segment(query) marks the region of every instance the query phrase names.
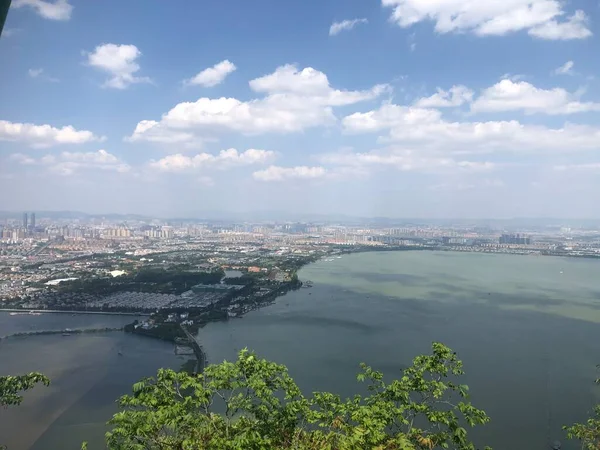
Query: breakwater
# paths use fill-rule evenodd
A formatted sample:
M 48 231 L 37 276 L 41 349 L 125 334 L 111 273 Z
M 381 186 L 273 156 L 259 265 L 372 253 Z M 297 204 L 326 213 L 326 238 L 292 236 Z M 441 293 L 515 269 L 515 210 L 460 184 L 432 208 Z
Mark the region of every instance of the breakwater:
M 145 312 L 116 312 L 98 311 L 76 310 L 57 310 L 41 309 L 9 308 L 0 308 L 0 312 L 13 312 L 22 314 L 31 313 L 40 314 L 44 313 L 53 314 L 71 314 L 77 315 L 81 314 L 94 315 L 106 315 L 129 316 L 149 316 L 152 314 Z
M 51 330 L 41 330 L 33 331 L 19 332 L 4 336 L 0 337 L 0 340 L 11 338 L 22 337 L 36 336 L 51 335 L 63 335 L 80 334 L 97 333 L 108 332 L 123 331 L 122 327 L 118 328 L 116 327 L 106 327 L 104 328 L 77 329 Z

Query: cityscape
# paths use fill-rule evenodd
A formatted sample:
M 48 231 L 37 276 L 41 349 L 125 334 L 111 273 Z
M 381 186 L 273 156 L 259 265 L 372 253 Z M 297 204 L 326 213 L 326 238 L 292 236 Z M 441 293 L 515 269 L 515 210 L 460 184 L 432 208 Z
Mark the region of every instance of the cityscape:
M 150 269 L 171 270 L 184 267 L 186 271 L 202 273 L 222 270 L 261 277 L 274 283 L 288 282 L 296 270 L 308 262 L 350 252 L 393 249 L 545 255 L 572 257 L 600 257 L 600 227 L 591 226 L 575 228 L 562 225 L 535 225 L 521 229 L 506 229 L 478 224 L 429 224 L 425 221 L 413 223 L 387 220 L 385 224 L 349 224 L 330 222 L 236 222 L 189 220 L 170 220 L 140 217 L 110 219 L 100 216 L 73 218 L 57 218 L 55 214 L 41 215 L 33 211 L 6 218 L 0 227 L 0 298 L 3 307 L 21 307 L 27 309 L 68 308 L 112 311 L 126 309 L 131 312 L 146 312 L 164 308 L 207 307 L 228 296 L 235 285 L 216 284 L 208 288 L 181 291 L 165 289 L 141 294 L 127 284 L 115 292 L 101 292 L 95 296 L 78 284 L 85 280 L 127 280 L 128 275 Z M 79 286 L 78 303 L 71 303 L 65 290 L 70 285 Z M 233 313 L 228 305 L 230 315 L 241 313 L 241 306 Z M 280 286 L 275 285 L 270 288 L 275 293 Z M 261 293 L 269 292 L 263 285 Z

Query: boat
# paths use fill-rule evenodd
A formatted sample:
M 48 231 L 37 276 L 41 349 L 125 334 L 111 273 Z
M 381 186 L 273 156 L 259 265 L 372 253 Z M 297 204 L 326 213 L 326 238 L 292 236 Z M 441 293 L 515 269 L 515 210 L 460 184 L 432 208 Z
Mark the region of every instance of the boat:
M 62 335 L 63 336 L 67 337 L 65 336 L 71 336 L 71 334 L 66 332 L 63 332 Z

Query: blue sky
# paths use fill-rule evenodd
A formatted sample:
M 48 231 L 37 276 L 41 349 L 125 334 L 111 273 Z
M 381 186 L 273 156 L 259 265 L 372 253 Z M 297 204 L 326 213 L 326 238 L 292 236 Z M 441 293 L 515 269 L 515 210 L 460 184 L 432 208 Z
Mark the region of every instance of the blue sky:
M 170 1 L 14 0 L 0 43 L 0 169 L 1 209 L 20 210 L 70 209 L 91 212 L 132 212 L 166 216 L 199 215 L 206 211 L 243 212 L 260 210 L 398 217 L 535 217 L 596 218 L 600 189 L 600 28 L 600 5 L 594 0 L 438 0 Z

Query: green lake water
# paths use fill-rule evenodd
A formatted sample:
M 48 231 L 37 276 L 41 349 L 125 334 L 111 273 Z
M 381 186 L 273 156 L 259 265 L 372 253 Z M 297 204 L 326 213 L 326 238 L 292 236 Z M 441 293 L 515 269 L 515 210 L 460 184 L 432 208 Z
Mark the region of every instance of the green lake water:
M 600 261 L 584 259 L 463 253 L 411 251 L 355 254 L 320 261 L 301 270 L 300 279 L 314 281 L 314 287 L 289 293 L 272 305 L 228 322 L 210 324 L 197 333 L 211 363 L 233 358 L 241 348 L 248 347 L 264 357 L 286 364 L 303 391 L 330 390 L 347 397 L 365 388 L 354 380 L 361 361 L 391 376 L 399 375 L 415 355 L 428 352 L 432 341 L 442 341 L 457 351 L 464 363 L 473 402 L 491 416 L 492 422 L 471 434 L 479 446 L 490 445 L 497 449 L 524 450 L 547 449 L 549 440 L 561 439 L 565 450 L 578 448 L 564 439 L 560 425 L 585 419 L 592 406 L 600 401 L 599 392 L 593 383 L 596 363 L 600 363 Z M 7 340 L 0 343 L 0 375 L 41 369 L 53 378 L 52 388 L 33 390 L 21 407 L 0 411 L 0 442 L 8 443 L 12 449 L 57 450 L 76 449 L 79 441 L 87 439 L 92 450 L 101 447 L 104 424 L 115 410 L 114 400 L 141 377 L 153 375 L 160 366 L 179 367 L 186 360 L 176 357 L 170 344 L 119 333 L 99 335 L 47 336 Z M 113 326 L 133 320 L 126 317 L 10 316 L 0 313 L 0 335 L 23 330 Z

